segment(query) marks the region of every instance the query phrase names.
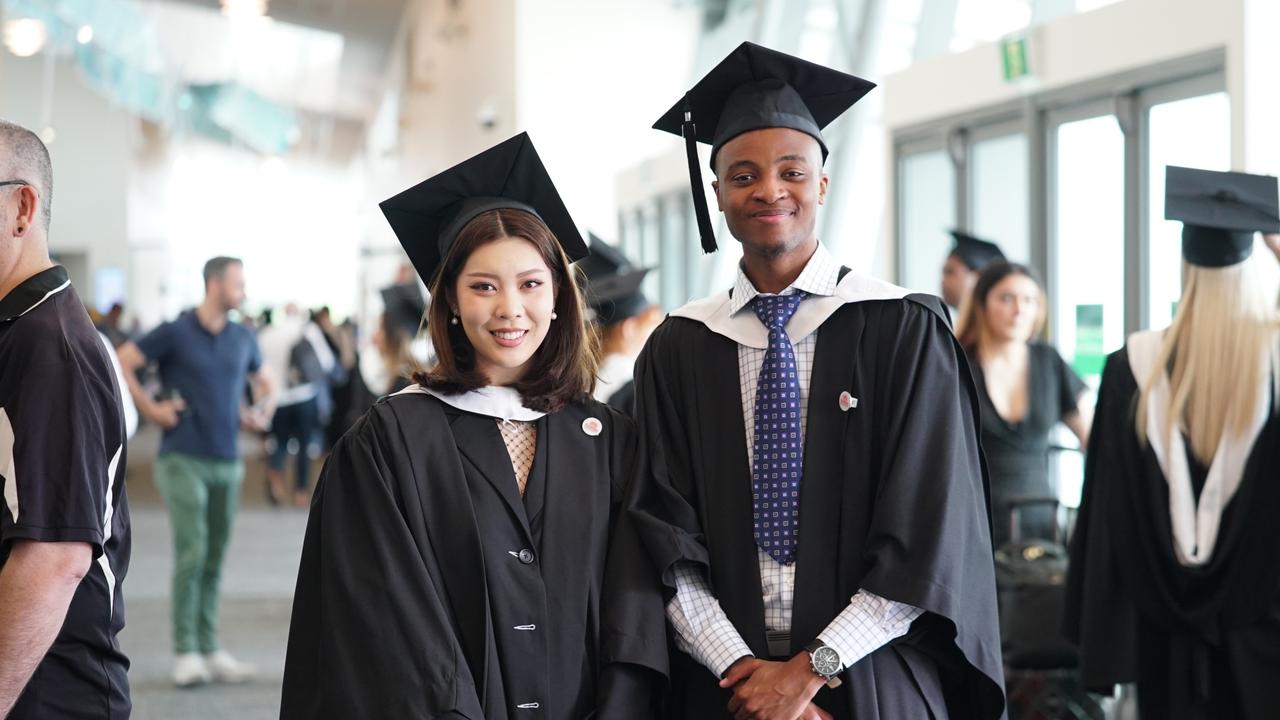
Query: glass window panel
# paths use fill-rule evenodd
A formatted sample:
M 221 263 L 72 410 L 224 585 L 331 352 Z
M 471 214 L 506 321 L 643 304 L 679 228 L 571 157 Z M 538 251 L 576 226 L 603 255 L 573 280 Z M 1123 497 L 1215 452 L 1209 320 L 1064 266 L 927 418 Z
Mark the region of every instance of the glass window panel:
M 643 211 L 641 220 L 642 226 L 642 250 L 638 255 L 631 258 L 633 262 L 639 262 L 641 266 L 650 267 L 656 266 L 660 263 L 661 243 L 661 220 L 660 216 L 661 206 L 659 202 L 655 201 L 647 204 Z M 642 291 L 650 298 L 660 298 L 659 279 L 657 273 L 649 273 L 642 282 Z
M 1110 115 L 1061 124 L 1057 129 L 1056 183 L 1054 228 L 1057 250 L 1055 269 L 1057 299 L 1054 316 L 1059 351 L 1083 378 L 1096 384 L 1105 354 L 1124 344 L 1124 137 L 1114 117 Z
M 682 260 L 688 240 L 684 229 L 686 213 L 681 194 L 673 194 L 663 198 L 661 202 L 663 228 L 662 239 L 661 260 L 656 270 L 649 275 L 657 275 L 662 291 L 661 297 L 650 296 L 649 300 L 660 304 L 665 308 L 676 308 L 683 304 L 688 295 L 688 290 L 682 266 Z
M 996 137 L 975 142 L 970 150 L 971 184 L 971 233 L 1000 245 L 1007 258 L 1014 262 L 1026 263 L 1030 260 L 1029 229 L 1027 141 L 1025 134 L 1019 133 Z
M 1149 110 L 1148 194 L 1149 260 L 1148 266 L 1149 316 L 1147 327 L 1160 328 L 1170 325 L 1176 303 L 1181 295 L 1181 223 L 1165 220 L 1165 167 L 1171 165 L 1222 171 L 1230 170 L 1230 110 L 1227 94 L 1220 92 L 1156 105 Z
M 1106 354 L 1122 346 L 1124 335 L 1124 137 L 1114 116 L 1109 115 L 1065 123 L 1056 128 L 1056 165 L 1053 230 L 1056 241 L 1056 257 L 1051 263 L 1057 288 L 1052 317 L 1058 351 L 1093 390 L 1097 388 Z M 1067 506 L 1078 506 L 1083 468 L 1083 455 L 1074 451 L 1058 452 L 1055 464 L 1060 498 Z M 1070 447 L 1076 443 L 1062 427 L 1055 438 L 1059 445 Z
M 903 285 L 909 289 L 937 294 L 939 290 L 941 269 L 952 243 L 947 231 L 955 225 L 955 179 L 952 163 L 944 150 L 936 150 L 904 156 L 900 162 L 899 236 L 902 244 L 900 278 Z
M 643 213 L 639 210 L 628 211 L 625 217 L 625 222 L 621 246 L 622 251 L 626 257 L 636 259 L 642 257 L 643 247 Z

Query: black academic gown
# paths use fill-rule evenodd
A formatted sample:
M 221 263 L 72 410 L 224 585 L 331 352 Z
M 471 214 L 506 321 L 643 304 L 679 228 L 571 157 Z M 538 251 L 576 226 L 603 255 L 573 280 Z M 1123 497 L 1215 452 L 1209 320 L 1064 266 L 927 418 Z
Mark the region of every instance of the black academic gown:
M 846 669 L 840 689 L 820 689 L 814 701 L 840 719 L 998 718 L 1004 706 L 985 468 L 980 452 L 977 399 L 965 358 L 935 297 L 851 302 L 840 307 L 819 328 L 809 394 L 792 629 L 792 653 L 815 639 L 860 589 L 926 610 L 907 634 Z M 711 585 L 726 614 L 757 657 L 768 657 L 759 569 L 753 533 L 751 475 L 745 444 L 736 343 L 695 320 L 671 316 L 655 332 L 637 363 L 638 418 L 649 468 L 628 502 L 669 594 L 674 593 L 673 565 L 690 561 L 708 569 Z M 717 677 L 672 645 L 672 718 L 726 718 L 730 693 L 717 687 Z M 845 390 L 860 400 L 856 408 L 843 412 L 838 399 Z
M 423 393 L 384 397 L 343 437 L 328 459 L 317 488 L 307 528 L 290 631 L 282 698 L 281 718 L 462 718 L 495 720 L 649 717 L 650 696 L 660 693 L 666 659 L 661 600 L 652 569 L 620 506 L 634 452 L 632 422 L 594 401 L 575 404 L 538 420 L 537 452 L 524 498 L 518 493 L 511 462 L 493 418 L 461 411 Z M 593 416 L 604 424 L 598 437 L 585 433 L 583 422 Z
M 1273 412 L 1251 450 L 1238 491 L 1226 507 L 1210 562 L 1199 568 L 1183 567 L 1175 557 L 1169 509 L 1168 485 L 1152 448 L 1137 438 L 1134 410 L 1140 392 L 1125 348 L 1109 357 L 1103 374 L 1086 463 L 1082 501 L 1072 541 L 1066 615 L 1066 634 L 1079 644 L 1082 678 L 1087 687 L 1109 694 L 1115 684 L 1137 682 L 1139 714 L 1145 720 L 1249 720 L 1280 717 L 1280 433 L 1280 416 Z

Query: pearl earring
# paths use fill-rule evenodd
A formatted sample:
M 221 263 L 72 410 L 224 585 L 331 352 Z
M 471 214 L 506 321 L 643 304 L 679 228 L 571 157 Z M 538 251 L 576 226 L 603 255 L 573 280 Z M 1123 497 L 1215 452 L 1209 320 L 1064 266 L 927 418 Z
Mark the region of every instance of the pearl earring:
M 557 313 L 553 311 L 550 316 L 552 320 L 556 320 L 558 317 Z
M 456 315 L 454 315 L 451 320 L 450 323 L 453 325 L 458 325 L 459 323 L 459 317 Z

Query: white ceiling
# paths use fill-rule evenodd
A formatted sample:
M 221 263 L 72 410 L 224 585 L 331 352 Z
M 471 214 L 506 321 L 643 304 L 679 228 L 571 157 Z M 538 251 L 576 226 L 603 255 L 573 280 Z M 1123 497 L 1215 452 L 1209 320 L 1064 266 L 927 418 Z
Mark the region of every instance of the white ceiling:
M 373 115 L 384 88 L 384 75 L 407 0 L 270 0 L 268 20 L 231 21 L 221 14 L 218 0 L 154 0 L 139 7 L 154 23 L 157 40 L 169 69 L 192 83 L 235 81 L 272 100 L 305 112 L 367 122 Z

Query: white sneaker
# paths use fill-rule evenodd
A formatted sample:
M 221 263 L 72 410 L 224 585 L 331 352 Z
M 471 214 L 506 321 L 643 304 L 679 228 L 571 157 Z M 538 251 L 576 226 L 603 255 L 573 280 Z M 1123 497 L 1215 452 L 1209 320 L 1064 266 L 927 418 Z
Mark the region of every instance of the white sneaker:
M 256 673 L 256 667 L 251 664 L 239 661 L 224 650 L 219 650 L 211 654 L 205 655 L 203 659 L 212 675 L 213 680 L 225 683 L 243 683 L 253 679 Z
M 204 658 L 196 653 L 184 653 L 176 656 L 172 677 L 173 682 L 179 687 L 190 687 L 212 681 L 212 676 Z

